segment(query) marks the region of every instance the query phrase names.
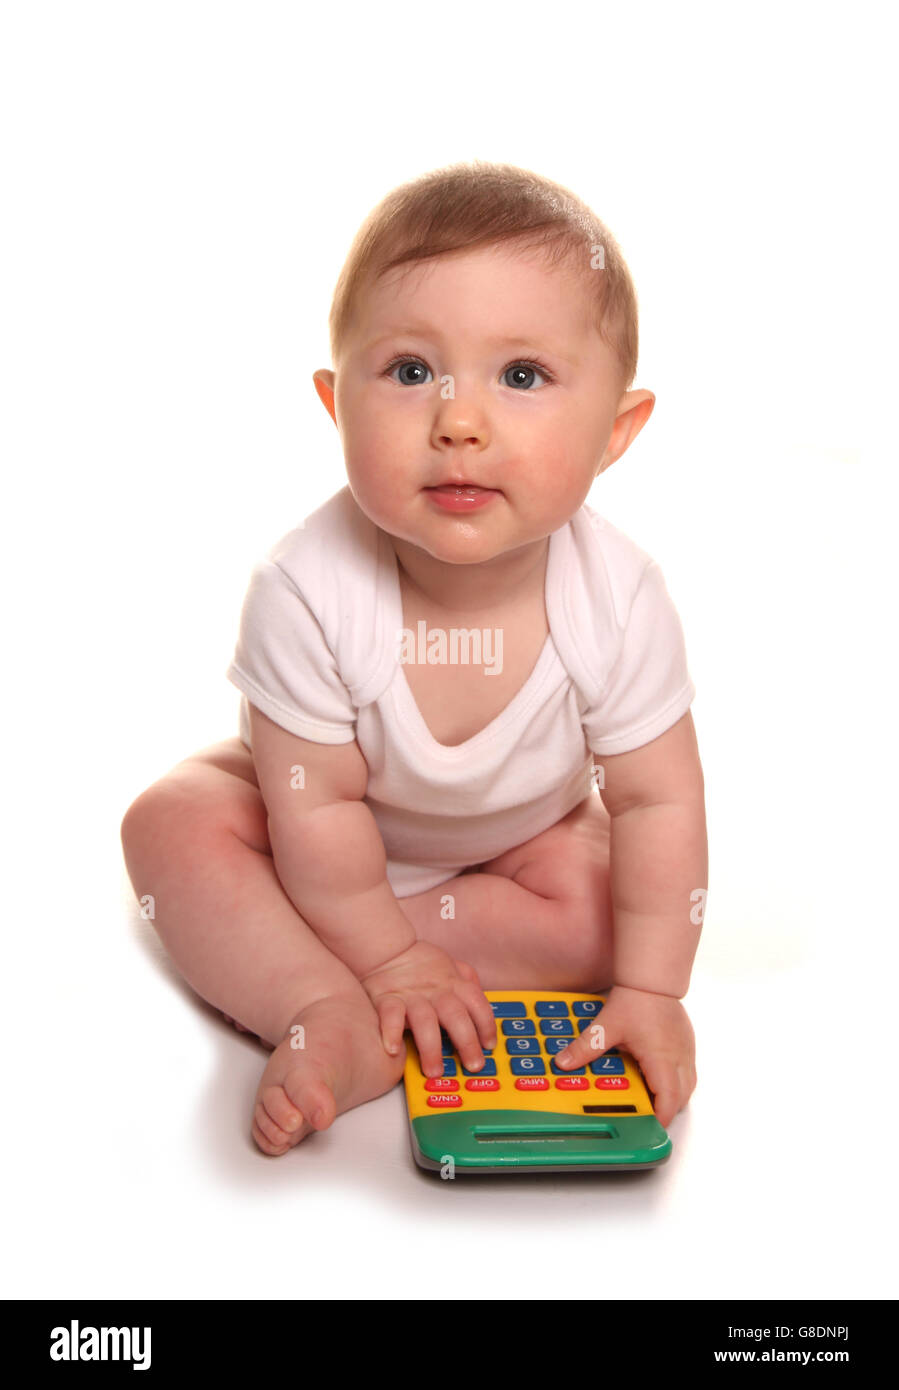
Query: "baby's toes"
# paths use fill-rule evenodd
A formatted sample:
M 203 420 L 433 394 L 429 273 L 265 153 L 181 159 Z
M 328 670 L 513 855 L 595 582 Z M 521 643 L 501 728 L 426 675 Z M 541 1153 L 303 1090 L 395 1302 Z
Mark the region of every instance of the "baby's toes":
M 258 1147 L 266 1154 L 272 1156 L 279 1156 L 289 1151 L 291 1145 L 286 1138 L 281 1142 L 276 1142 L 265 1132 L 260 1128 L 260 1124 L 257 1120 L 257 1114 L 267 1129 L 273 1133 L 277 1133 L 277 1127 L 267 1118 L 262 1110 L 261 1106 L 257 1106 L 257 1110 L 251 1126 L 251 1135 Z
M 254 1110 L 254 1139 L 257 1129 L 268 1142 L 267 1152 L 276 1151 L 281 1152 L 297 1143 L 304 1134 L 309 1132 L 309 1126 L 304 1127 L 305 1117 L 300 1109 L 291 1102 L 280 1085 L 274 1085 L 265 1088 L 261 1091 Z

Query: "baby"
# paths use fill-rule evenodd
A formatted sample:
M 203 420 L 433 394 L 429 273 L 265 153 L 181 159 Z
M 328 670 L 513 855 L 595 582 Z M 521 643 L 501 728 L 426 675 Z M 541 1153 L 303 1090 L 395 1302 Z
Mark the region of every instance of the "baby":
M 333 369 L 314 373 L 315 387 L 340 434 L 349 484 L 281 539 L 252 573 L 229 677 L 242 692 L 240 735 L 190 756 L 135 800 L 121 827 L 127 867 L 136 895 L 153 894 L 156 930 L 183 976 L 202 997 L 272 1048 L 255 1099 L 251 1133 L 262 1152 L 279 1156 L 346 1110 L 390 1090 L 402 1076 L 408 1027 L 429 1076 L 442 1075 L 441 1027 L 473 1071 L 498 1040 L 485 988 L 609 992 L 599 1027 L 582 1034 L 557 1060 L 575 1070 L 616 1045 L 640 1062 L 663 1126 L 685 1105 L 696 1084 L 693 1029 L 683 1007 L 701 927 L 708 878 L 704 794 L 681 625 L 656 563 L 584 501 L 596 477 L 622 454 L 652 414 L 654 394 L 632 389 L 638 345 L 636 293 L 620 251 L 602 222 L 571 192 L 519 167 L 473 162 L 438 170 L 392 191 L 362 224 L 337 284 L 330 317 Z

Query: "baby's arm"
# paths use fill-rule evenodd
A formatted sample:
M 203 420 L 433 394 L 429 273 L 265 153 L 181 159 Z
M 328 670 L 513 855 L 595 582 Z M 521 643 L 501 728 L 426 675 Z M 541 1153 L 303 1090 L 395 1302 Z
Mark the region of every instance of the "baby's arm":
M 493 1033 L 492 1009 L 478 986 L 460 972 L 455 961 L 439 947 L 418 940 L 386 877 L 386 852 L 372 812 L 362 799 L 368 784 L 368 767 L 356 741 L 336 745 L 311 742 L 282 728 L 250 704 L 250 723 L 254 762 L 268 817 L 268 831 L 276 873 L 288 897 L 325 946 L 351 969 L 369 993 L 383 1021 L 389 1013 L 394 1053 L 399 1048 L 406 1016 L 405 1001 L 414 997 L 416 1018 L 409 1023 L 420 1047 L 438 1020 L 458 1045 L 467 1046 L 476 1034 L 488 1045 Z M 367 976 L 378 980 L 378 991 L 367 987 Z
M 703 776 L 692 717 L 689 712 L 666 733 L 650 743 L 628 753 L 593 760 L 603 766 L 605 786 L 599 791 L 611 818 L 611 887 L 614 910 L 614 983 L 679 998 L 686 994 L 701 931 L 702 899 L 696 899 L 695 889 L 707 890 L 708 860 Z
M 692 718 L 689 712 L 665 734 L 632 752 L 593 759 L 605 772 L 600 794 L 611 818 L 610 872 L 613 909 L 613 986 L 600 1019 L 604 1030 L 590 1038 L 589 1031 L 556 1060 L 578 1067 L 619 1042 L 637 1058 L 656 1097 L 655 1110 L 665 1125 L 687 1099 L 694 1085 L 693 1033 L 679 1000 L 687 993 L 694 956 L 698 945 L 708 876 L 708 861 L 703 776 Z

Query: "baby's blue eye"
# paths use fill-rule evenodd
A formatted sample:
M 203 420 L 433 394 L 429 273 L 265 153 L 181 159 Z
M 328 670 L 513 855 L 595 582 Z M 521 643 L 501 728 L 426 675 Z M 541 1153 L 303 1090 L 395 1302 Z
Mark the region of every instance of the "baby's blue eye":
M 430 371 L 422 362 L 415 360 L 408 359 L 397 364 L 391 371 L 391 376 L 394 370 L 401 372 L 417 373 L 428 372 Z M 420 375 L 416 377 L 401 378 L 400 384 L 407 385 L 413 385 L 422 384 L 423 377 Z
M 520 363 L 509 367 L 504 374 L 504 378 L 508 377 L 512 374 L 521 374 L 533 380 L 538 369 L 524 363 Z M 506 384 L 527 388 L 531 381 L 523 382 L 520 379 L 513 383 L 511 381 Z

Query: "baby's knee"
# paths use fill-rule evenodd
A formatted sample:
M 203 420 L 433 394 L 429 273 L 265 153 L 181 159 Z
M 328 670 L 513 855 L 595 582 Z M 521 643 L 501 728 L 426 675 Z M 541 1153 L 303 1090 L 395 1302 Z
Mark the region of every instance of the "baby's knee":
M 229 832 L 252 838 L 266 837 L 266 817 L 260 793 L 240 779 L 220 772 L 213 776 L 209 767 L 198 764 L 196 770 L 183 766 L 154 783 L 138 796 L 125 813 L 121 826 L 121 838 L 125 853 L 162 850 L 168 855 L 191 854 L 200 845 Z
M 173 793 L 165 778 L 143 791 L 129 807 L 121 823 L 120 834 L 126 861 L 157 849 L 164 849 L 168 853 L 175 843 L 184 843 L 185 832 L 189 831 L 191 817 L 182 797 Z
M 121 822 L 120 833 L 122 844 L 126 851 L 130 848 L 135 848 L 146 840 L 151 832 L 153 825 L 161 819 L 161 810 L 159 790 L 160 783 L 150 786 L 135 799 L 128 808 Z

